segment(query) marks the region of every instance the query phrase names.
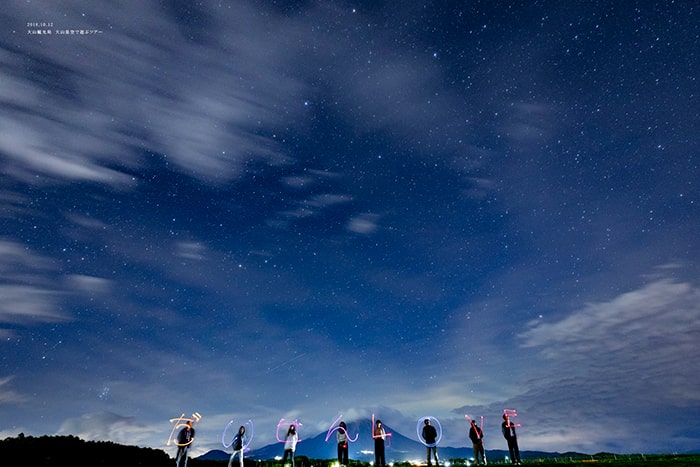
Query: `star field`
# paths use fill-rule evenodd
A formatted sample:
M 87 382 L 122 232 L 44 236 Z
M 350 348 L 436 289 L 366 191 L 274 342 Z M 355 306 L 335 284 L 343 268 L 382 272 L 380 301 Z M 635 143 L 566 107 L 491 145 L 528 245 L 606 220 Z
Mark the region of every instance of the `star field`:
M 497 429 L 504 408 L 518 409 L 520 449 L 567 452 L 684 452 L 697 449 L 700 440 L 697 337 L 700 332 L 698 108 L 698 5 L 694 2 L 442 2 L 130 1 L 120 2 L 9 2 L 0 14 L 0 165 L 0 407 L 2 436 L 64 434 L 165 449 L 172 417 L 200 412 L 194 456 L 220 447 L 220 433 L 231 419 L 255 420 L 254 449 L 273 442 L 278 419 L 300 419 L 308 436 L 324 431 L 340 412 L 349 420 L 377 415 L 410 437 L 416 418 L 428 414 L 441 420 L 444 446 L 469 446 L 464 415 L 484 418 L 491 449 L 506 449 Z

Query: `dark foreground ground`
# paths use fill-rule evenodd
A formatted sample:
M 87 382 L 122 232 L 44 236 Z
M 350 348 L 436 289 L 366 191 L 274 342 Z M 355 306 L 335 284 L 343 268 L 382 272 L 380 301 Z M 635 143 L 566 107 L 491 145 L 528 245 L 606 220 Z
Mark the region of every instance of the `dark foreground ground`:
M 592 466 L 623 467 L 641 466 L 646 467 L 681 467 L 700 466 L 700 455 L 672 455 L 668 454 L 660 455 L 624 455 L 601 454 L 585 457 L 575 458 L 533 459 L 522 463 L 525 464 L 535 466 L 580 465 Z
M 3 467 L 56 467 L 60 466 L 125 467 L 145 466 L 152 467 L 174 467 L 174 460 L 162 450 L 117 444 L 110 442 L 85 441 L 73 436 L 53 436 L 33 437 L 21 435 L 15 438 L 0 439 L 0 451 Z M 700 466 L 700 455 L 657 455 L 597 454 L 592 456 L 572 455 L 564 455 L 553 458 L 541 458 L 523 459 L 523 464 L 540 467 L 569 465 L 619 467 L 681 467 Z M 335 460 L 311 459 L 298 455 L 294 467 L 331 467 Z M 190 459 L 187 467 L 226 467 L 228 461 L 212 460 Z M 283 467 L 279 461 L 254 461 L 245 459 L 245 467 Z M 450 464 L 454 467 L 466 467 L 471 464 L 465 459 L 451 459 Z M 351 460 L 349 467 L 370 467 L 370 464 Z M 393 467 L 417 467 L 407 463 L 397 463 Z M 491 459 L 488 465 L 508 465 Z M 238 458 L 233 465 L 238 466 Z

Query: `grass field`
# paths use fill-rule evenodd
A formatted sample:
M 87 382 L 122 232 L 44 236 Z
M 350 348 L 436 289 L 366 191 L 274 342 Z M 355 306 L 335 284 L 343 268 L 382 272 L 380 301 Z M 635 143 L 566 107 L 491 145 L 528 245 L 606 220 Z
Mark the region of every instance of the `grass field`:
M 175 461 L 162 450 L 117 444 L 112 442 L 85 441 L 73 436 L 51 436 L 33 437 L 21 435 L 16 438 L 7 438 L 0 441 L 0 450 L 3 454 L 2 467 L 55 467 L 92 465 L 102 467 L 146 466 L 151 467 L 173 467 Z M 522 465 L 536 467 L 558 467 L 575 465 L 589 467 L 601 466 L 610 467 L 681 467 L 700 466 L 700 454 L 686 455 L 664 454 L 649 455 L 639 454 L 613 454 L 601 453 L 596 455 L 564 454 L 554 458 L 541 458 L 525 457 Z M 304 456 L 296 456 L 296 467 L 336 467 L 338 462 L 334 459 L 310 459 Z M 212 460 L 190 459 L 187 467 L 225 467 L 228 460 Z M 284 467 L 279 461 L 271 460 L 260 461 L 245 459 L 245 467 Z M 467 459 L 450 459 L 450 467 L 474 467 Z M 511 466 L 504 461 L 504 457 L 496 458 L 488 458 L 489 465 Z M 351 460 L 349 467 L 372 467 L 370 463 Z M 414 465 L 409 462 L 394 463 L 392 467 L 424 467 Z
M 552 459 L 543 459 L 539 460 L 533 459 L 525 461 L 523 465 L 553 466 L 562 465 L 589 465 L 593 467 L 597 465 L 604 465 L 610 467 L 630 467 L 634 466 L 653 467 L 669 467 L 700 466 L 700 455 L 674 455 L 670 454 L 656 455 L 650 455 L 636 454 L 632 455 L 610 454 L 576 458 L 568 457 L 563 457 Z
M 677 455 L 665 454 L 661 455 L 625 454 L 606 454 L 604 455 L 582 456 L 563 456 L 555 458 L 537 459 L 525 459 L 522 465 L 535 467 L 580 466 L 630 467 L 634 466 L 647 467 L 681 467 L 700 466 L 700 455 Z M 301 458 L 296 464 L 297 467 L 332 467 L 337 466 L 337 462 L 333 460 L 326 460 Z M 258 461 L 245 466 L 248 467 L 275 467 L 284 467 L 277 461 Z M 190 463 L 187 467 L 213 467 L 217 465 L 224 465 L 224 461 L 195 461 L 196 465 Z M 477 464 L 461 459 L 453 459 L 450 463 L 450 467 L 473 467 Z M 510 466 L 510 463 L 506 463 L 503 459 L 487 458 L 489 466 L 493 465 Z M 371 467 L 371 464 L 351 460 L 350 467 Z M 393 467 L 426 467 L 424 466 L 416 466 L 408 462 L 393 463 Z

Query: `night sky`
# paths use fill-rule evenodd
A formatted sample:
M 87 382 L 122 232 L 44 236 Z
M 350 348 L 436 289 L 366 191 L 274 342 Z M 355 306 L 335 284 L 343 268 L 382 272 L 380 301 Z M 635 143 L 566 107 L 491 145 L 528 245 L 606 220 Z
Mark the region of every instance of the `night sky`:
M 0 436 L 67 434 L 167 450 L 172 417 L 201 413 L 192 455 L 221 448 L 221 432 L 230 420 L 255 423 L 254 449 L 273 442 L 278 420 L 299 420 L 301 439 L 326 431 L 339 414 L 348 420 L 375 416 L 413 439 L 418 417 L 437 417 L 443 428 L 442 446 L 469 446 L 465 416 L 483 417 L 488 449 L 507 449 L 499 429 L 503 409 L 517 409 L 521 450 L 636 453 L 681 452 L 700 449 L 700 82 L 700 4 L 696 1 L 205 1 L 9 1 L 0 10 Z

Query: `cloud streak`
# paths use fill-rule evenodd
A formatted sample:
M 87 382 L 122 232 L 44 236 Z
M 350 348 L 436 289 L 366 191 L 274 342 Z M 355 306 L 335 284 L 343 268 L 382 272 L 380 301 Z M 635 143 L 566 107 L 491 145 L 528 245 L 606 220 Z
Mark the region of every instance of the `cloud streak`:
M 693 422 L 691 412 L 700 400 L 698 373 L 687 363 L 700 357 L 695 343 L 700 332 L 696 317 L 700 312 L 699 289 L 694 284 L 661 278 L 639 289 L 622 294 L 610 301 L 592 304 L 556 322 L 535 322 L 519 336 L 525 349 L 532 348 L 547 361 L 546 371 L 533 371 L 529 394 L 525 394 L 520 402 L 528 404 L 528 399 L 550 394 L 549 402 L 535 409 L 547 413 L 547 424 L 561 426 L 575 418 L 577 428 L 568 430 L 569 437 L 579 436 L 581 449 L 589 450 L 595 445 L 618 451 L 621 445 L 634 445 L 639 451 L 658 437 L 658 427 L 649 417 L 665 420 L 671 418 L 680 426 Z M 620 444 L 608 445 L 611 430 Z M 597 426 L 595 420 L 605 420 L 605 426 Z M 621 400 L 615 396 L 621 393 L 626 395 Z

